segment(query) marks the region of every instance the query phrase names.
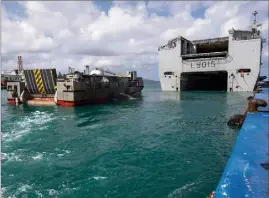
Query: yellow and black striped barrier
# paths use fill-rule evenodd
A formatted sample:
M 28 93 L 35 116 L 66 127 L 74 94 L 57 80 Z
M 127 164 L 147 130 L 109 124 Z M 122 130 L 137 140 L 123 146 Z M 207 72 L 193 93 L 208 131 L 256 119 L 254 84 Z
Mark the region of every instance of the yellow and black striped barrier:
M 34 74 L 35 80 L 37 87 L 39 93 L 44 93 L 44 94 L 46 93 L 44 89 L 43 82 L 40 70 L 39 69 L 35 69 L 33 70 Z
M 24 70 L 24 73 L 27 86 L 28 90 L 32 93 L 50 94 L 54 94 L 55 93 L 55 89 L 57 76 L 56 69 L 35 69 L 31 70 Z

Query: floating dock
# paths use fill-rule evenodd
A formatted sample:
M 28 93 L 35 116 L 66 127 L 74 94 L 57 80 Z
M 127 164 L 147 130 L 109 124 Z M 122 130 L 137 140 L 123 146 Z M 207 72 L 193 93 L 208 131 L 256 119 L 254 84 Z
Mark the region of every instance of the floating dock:
M 54 98 L 56 92 L 57 84 L 57 74 L 55 68 L 51 68 L 49 69 L 30 69 L 22 70 L 23 74 L 23 77 L 21 81 L 7 81 L 7 92 L 8 90 L 7 97 L 9 102 L 13 104 L 18 103 L 25 103 L 31 105 L 43 106 L 42 105 L 48 106 L 52 106 L 56 105 Z M 15 101 L 17 97 L 17 102 Z
M 19 81 L 7 81 L 7 99 L 9 103 L 16 104 L 25 103 L 23 104 L 42 106 L 42 105 L 49 106 L 59 105 L 66 106 L 75 106 L 79 105 L 103 103 L 107 102 L 113 98 L 120 98 L 121 94 L 134 95 L 139 95 L 144 88 L 143 77 L 137 77 L 136 71 L 130 71 L 124 76 L 120 77 L 116 74 L 100 69 L 96 68 L 90 72 L 89 70 L 89 66 L 86 66 L 86 70 L 82 73 L 77 71 L 73 71 L 61 78 L 57 78 L 56 68 L 44 69 L 32 69 L 22 70 L 21 73 L 22 79 Z M 105 72 L 109 74 L 108 76 Z
M 258 112 L 248 112 L 244 122 L 240 130 L 231 155 L 217 187 L 214 198 L 240 198 L 242 197 L 269 198 L 269 176 L 268 163 L 269 153 L 268 149 L 269 127 L 269 108 L 268 99 L 269 97 L 268 88 L 264 88 L 261 92 L 255 94 L 254 99 L 264 99 L 267 103 L 267 107 L 258 107 Z

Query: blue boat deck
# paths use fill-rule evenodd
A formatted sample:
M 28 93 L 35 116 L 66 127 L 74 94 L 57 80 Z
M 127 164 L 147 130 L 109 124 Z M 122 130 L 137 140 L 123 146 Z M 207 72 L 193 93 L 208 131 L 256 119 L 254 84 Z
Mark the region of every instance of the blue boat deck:
M 267 101 L 267 107 L 260 107 L 257 109 L 264 112 L 260 112 L 252 113 L 248 112 L 242 127 L 240 130 L 232 152 L 218 185 L 215 193 L 214 198 L 223 198 L 221 197 L 237 198 L 246 197 L 265 198 L 269 198 L 269 171 L 262 167 L 260 163 L 268 163 L 269 156 L 268 152 L 269 115 L 268 111 L 269 107 L 268 101 L 269 95 L 268 93 L 269 89 L 263 88 L 262 92 L 256 94 L 254 98 L 263 99 Z

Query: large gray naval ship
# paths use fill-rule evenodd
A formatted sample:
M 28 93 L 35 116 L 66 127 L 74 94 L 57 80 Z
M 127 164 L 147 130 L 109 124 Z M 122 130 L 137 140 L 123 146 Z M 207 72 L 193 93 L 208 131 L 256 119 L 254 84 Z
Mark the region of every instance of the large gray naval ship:
M 181 36 L 175 38 L 169 41 L 166 45 L 159 47 L 159 76 L 162 91 L 204 90 L 218 90 L 239 92 L 242 91 L 253 91 L 256 85 L 257 80 L 259 76 L 261 64 L 262 48 L 265 41 L 262 37 L 258 27 L 261 26 L 256 20 L 257 11 L 253 12 L 254 19 L 251 30 L 240 30 L 230 29 L 228 37 L 213 38 L 191 41 Z

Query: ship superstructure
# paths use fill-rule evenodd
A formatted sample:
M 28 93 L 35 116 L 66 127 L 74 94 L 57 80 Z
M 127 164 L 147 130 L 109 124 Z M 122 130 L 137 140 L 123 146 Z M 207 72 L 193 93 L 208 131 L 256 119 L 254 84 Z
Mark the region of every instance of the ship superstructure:
M 233 29 L 229 30 L 229 35 L 226 37 L 190 41 L 180 36 L 169 41 L 166 45 L 159 47 L 159 75 L 161 87 L 163 91 L 203 90 L 220 90 L 237 92 L 238 91 L 252 91 L 255 87 L 260 71 L 263 44 L 266 40 L 261 38 L 261 34 L 258 28 L 261 24 L 257 24 L 256 19 L 257 11 L 253 11 L 254 19 L 251 30 L 237 30 Z
M 1 73 L 1 89 L 6 89 L 7 87 L 7 82 L 10 81 L 19 81 L 21 80 L 21 76 L 15 71 L 5 71 Z
M 1 89 L 6 89 L 7 87 L 7 83 L 8 81 L 12 81 L 16 82 L 17 81 L 21 81 L 22 79 L 22 73 L 23 67 L 22 62 L 23 64 L 22 57 L 20 56 L 18 56 L 18 62 L 17 69 L 8 71 L 2 71 L 1 74 Z

